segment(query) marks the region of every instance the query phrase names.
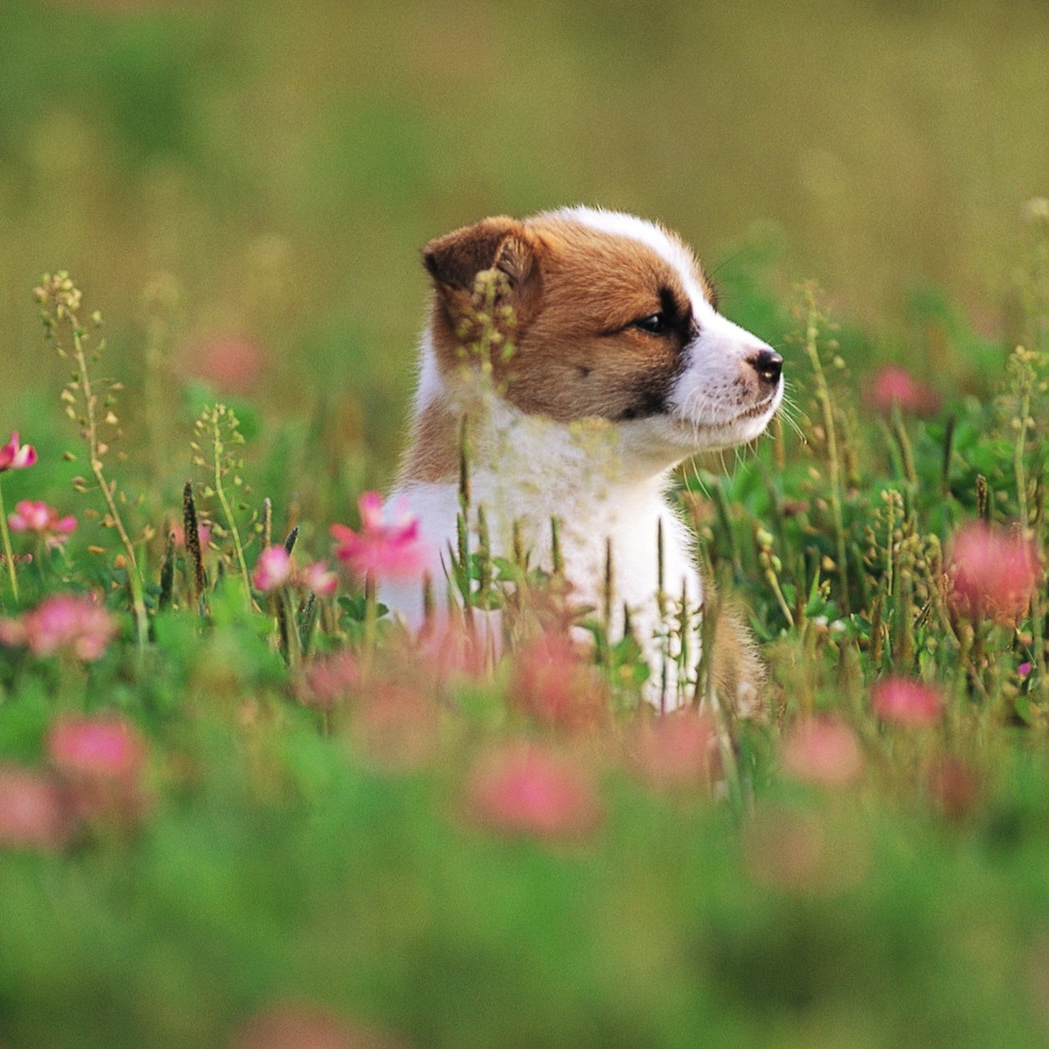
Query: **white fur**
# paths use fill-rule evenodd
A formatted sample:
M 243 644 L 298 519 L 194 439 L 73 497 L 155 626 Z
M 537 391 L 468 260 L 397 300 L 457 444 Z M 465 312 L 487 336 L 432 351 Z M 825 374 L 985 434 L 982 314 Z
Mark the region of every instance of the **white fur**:
M 535 562 L 550 567 L 550 519 L 557 516 L 566 575 L 579 604 L 601 609 L 607 549 L 610 544 L 615 585 L 614 629 L 623 629 L 622 605 L 630 607 L 633 628 L 652 670 L 645 697 L 669 709 L 685 701 L 699 655 L 698 616 L 703 597 L 690 534 L 665 498 L 673 466 L 697 451 L 729 448 L 753 439 L 763 431 L 782 399 L 782 382 L 766 402 L 749 409 L 742 404 L 741 363 L 766 344 L 717 313 L 704 296 L 691 252 L 658 226 L 630 215 L 575 207 L 552 213 L 601 231 L 635 239 L 655 251 L 676 270 L 691 302 L 700 333 L 686 349 L 687 362 L 672 391 L 667 414 L 617 423 L 597 419 L 568 424 L 524 413 L 492 394 L 476 435 L 472 458 L 472 501 L 484 506 L 496 554 L 509 554 L 515 519 Z M 392 495 L 420 517 L 423 536 L 433 552 L 431 575 L 440 588 L 456 541 L 458 493 L 455 483 L 406 483 Z M 457 403 L 465 392 L 451 389 L 439 370 L 428 334 L 422 339 L 419 384 L 414 407 L 417 415 L 433 402 Z M 387 586 L 380 598 L 416 626 L 422 621 L 421 588 Z M 689 668 L 678 676 L 669 636 L 680 621 L 682 594 L 692 621 Z M 669 622 L 660 622 L 657 535 L 661 522 L 664 542 L 663 587 Z

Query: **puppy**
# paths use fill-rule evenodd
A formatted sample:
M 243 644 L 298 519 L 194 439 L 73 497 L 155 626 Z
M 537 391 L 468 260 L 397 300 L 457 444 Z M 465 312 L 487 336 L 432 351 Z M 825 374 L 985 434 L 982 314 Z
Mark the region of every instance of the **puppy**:
M 393 499 L 418 516 L 432 554 L 431 577 L 442 586 L 456 545 L 462 420 L 469 419 L 471 505 L 484 507 L 493 554 L 509 557 L 515 540 L 549 567 L 555 518 L 564 573 L 577 605 L 606 611 L 616 632 L 628 623 L 651 668 L 645 697 L 665 710 L 692 699 L 699 653 L 699 623 L 705 595 L 689 532 L 666 498 L 672 467 L 695 453 L 733 448 L 761 435 L 783 399 L 782 359 L 771 347 L 719 314 L 716 293 L 692 252 L 678 237 L 653 223 L 625 214 L 576 206 L 519 220 L 500 215 L 454 231 L 426 245 L 422 258 L 433 282 L 429 322 L 424 333 L 410 439 Z M 743 712 L 756 703 L 761 671 L 746 632 L 731 616 L 722 614 L 715 643 L 714 675 L 725 699 Z M 385 588 L 380 598 L 416 626 L 423 620 L 421 588 Z

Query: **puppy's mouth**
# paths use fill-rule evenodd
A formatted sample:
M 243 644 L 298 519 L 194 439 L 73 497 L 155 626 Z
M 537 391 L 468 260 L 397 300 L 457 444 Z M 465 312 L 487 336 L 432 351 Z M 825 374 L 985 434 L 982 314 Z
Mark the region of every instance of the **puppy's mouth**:
M 773 414 L 778 406 L 779 389 L 757 403 L 742 410 L 732 417 L 707 421 L 691 419 L 674 412 L 667 414 L 675 425 L 690 431 L 699 431 L 729 429 L 751 420 L 757 419 L 763 416 Z
M 749 442 L 760 435 L 778 407 L 781 390 L 777 389 L 765 398 L 727 418 L 707 419 L 694 419 L 671 411 L 664 416 L 675 434 L 689 447 L 702 448 L 728 447 Z

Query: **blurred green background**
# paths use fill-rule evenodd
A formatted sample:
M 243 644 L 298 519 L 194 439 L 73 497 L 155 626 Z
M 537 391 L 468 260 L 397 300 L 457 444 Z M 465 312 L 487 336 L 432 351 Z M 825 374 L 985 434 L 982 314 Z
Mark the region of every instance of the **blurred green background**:
M 312 419 L 333 447 L 357 449 L 377 484 L 390 478 L 426 293 L 417 250 L 429 238 L 482 215 L 583 202 L 630 210 L 679 228 L 727 286 L 726 312 L 732 314 L 734 274 L 758 275 L 780 294 L 802 278 L 818 278 L 841 315 L 862 321 L 889 343 L 905 324 L 911 295 L 941 288 L 990 335 L 1002 330 L 1025 199 L 1049 191 L 1049 6 L 1029 0 L 822 0 L 710 2 L 414 2 L 410 0 L 189 2 L 2 0 L 0 18 L 0 420 L 26 430 L 36 393 L 54 397 L 63 369 L 42 343 L 30 292 L 42 272 L 68 268 L 109 322 L 113 372 L 128 383 L 127 404 L 143 404 L 142 358 L 152 333 L 177 374 L 194 371 L 214 338 L 247 338 L 263 355 L 247 383 L 267 418 Z M 147 286 L 163 291 L 152 313 L 142 303 Z

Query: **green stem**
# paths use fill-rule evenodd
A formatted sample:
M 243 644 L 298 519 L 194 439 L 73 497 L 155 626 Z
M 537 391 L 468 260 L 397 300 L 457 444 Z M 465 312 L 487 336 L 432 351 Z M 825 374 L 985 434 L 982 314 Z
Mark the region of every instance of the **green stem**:
M 213 431 L 215 492 L 221 506 L 230 531 L 249 607 L 254 605 L 251 589 L 251 582 L 245 559 L 242 542 L 233 513 L 225 493 L 222 481 L 222 458 L 224 449 L 217 417 L 215 417 Z
M 806 304 L 807 308 L 805 349 L 813 368 L 816 385 L 816 396 L 821 408 L 827 444 L 830 485 L 829 497 L 835 529 L 837 566 L 841 590 L 842 611 L 848 612 L 849 604 L 847 554 L 842 499 L 842 476 L 832 398 L 830 390 L 818 351 L 819 315 L 813 290 L 809 288 L 806 292 Z
M 96 404 L 97 399 L 92 390 L 81 330 L 75 316 L 70 314 L 74 351 L 79 371 L 79 383 L 85 406 L 86 433 L 91 471 L 105 501 L 110 519 L 117 531 L 128 561 L 128 578 L 136 629 L 136 638 L 141 649 L 148 640 L 148 620 L 143 588 L 133 544 L 125 528 L 114 498 L 115 481 L 112 485 L 105 479 L 97 430 Z
M 0 489 L 0 531 L 2 535 L 4 554 L 15 605 L 19 605 L 19 594 L 13 554 L 8 527 L 7 517 L 3 502 L 2 491 Z

